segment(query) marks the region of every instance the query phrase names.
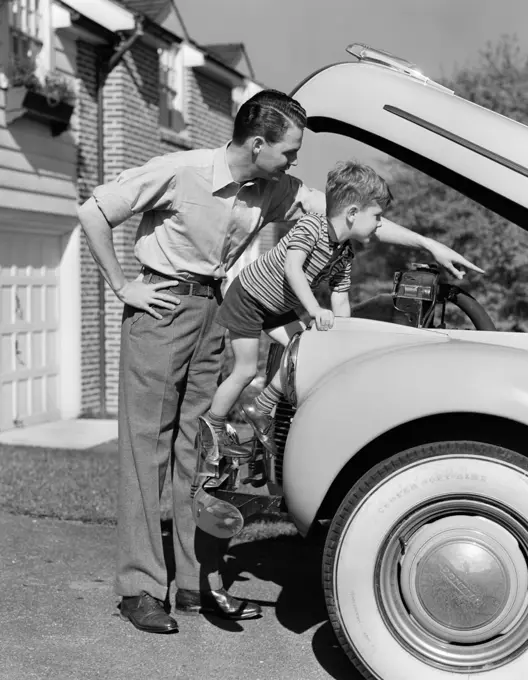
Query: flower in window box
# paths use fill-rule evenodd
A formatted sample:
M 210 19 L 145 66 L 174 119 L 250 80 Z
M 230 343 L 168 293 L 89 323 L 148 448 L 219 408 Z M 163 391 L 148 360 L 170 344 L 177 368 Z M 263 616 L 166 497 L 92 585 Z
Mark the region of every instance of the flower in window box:
M 74 90 L 70 81 L 60 74 L 54 72 L 50 72 L 45 75 L 44 81 L 41 86 L 41 93 L 45 95 L 50 106 L 55 106 L 61 103 L 69 105 L 73 107 L 75 105 L 76 95 Z

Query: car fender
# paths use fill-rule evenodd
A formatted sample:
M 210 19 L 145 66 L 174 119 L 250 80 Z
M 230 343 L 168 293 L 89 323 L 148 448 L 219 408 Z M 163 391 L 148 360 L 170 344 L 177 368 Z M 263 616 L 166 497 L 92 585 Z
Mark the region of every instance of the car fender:
M 299 406 L 292 422 L 285 448 L 283 467 L 283 489 L 288 509 L 302 535 L 308 531 L 326 494 L 337 475 L 357 452 L 383 434 L 399 426 L 431 415 L 468 412 L 503 417 L 528 426 L 528 353 L 516 348 L 454 340 L 449 342 L 397 348 L 362 356 L 338 366 L 313 388 Z M 388 451 L 387 456 L 396 452 Z

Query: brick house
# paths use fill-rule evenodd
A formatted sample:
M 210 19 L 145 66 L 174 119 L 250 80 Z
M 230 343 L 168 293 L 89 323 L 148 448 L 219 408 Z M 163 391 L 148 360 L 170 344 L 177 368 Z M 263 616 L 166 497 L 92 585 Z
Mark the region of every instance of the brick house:
M 203 48 L 173 32 L 172 2 L 125 0 L 9 0 L 0 4 L 0 147 L 0 391 L 0 431 L 61 418 L 110 415 L 117 411 L 117 382 L 121 304 L 102 282 L 76 220 L 77 205 L 87 199 L 96 185 L 113 178 L 123 169 L 146 162 L 156 154 L 223 144 L 230 136 L 235 108 L 260 88 L 245 61 L 242 45 L 215 45 Z M 66 122 L 56 121 L 59 105 L 49 107 L 49 90 L 42 98 L 50 111 L 36 111 L 27 103 L 27 82 L 15 89 L 12 65 L 14 56 L 35 70 L 41 83 L 50 72 L 75 91 L 75 101 L 66 112 L 71 116 Z M 128 277 L 134 277 L 139 269 L 132 254 L 137 218 L 114 230 L 115 249 Z M 269 245 L 268 240 L 255 243 L 247 259 Z

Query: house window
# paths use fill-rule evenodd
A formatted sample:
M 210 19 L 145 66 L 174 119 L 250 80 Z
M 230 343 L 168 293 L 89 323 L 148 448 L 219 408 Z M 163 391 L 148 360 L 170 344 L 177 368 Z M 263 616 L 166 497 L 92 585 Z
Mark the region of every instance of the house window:
M 166 49 L 159 51 L 160 57 L 160 125 L 164 127 L 181 133 L 185 128 L 184 111 L 184 85 L 182 56 L 178 49 Z
M 34 73 L 36 69 L 38 56 L 43 46 L 41 30 L 40 0 L 9 0 L 8 6 L 9 10 L 10 61 L 11 79 L 15 82 Z

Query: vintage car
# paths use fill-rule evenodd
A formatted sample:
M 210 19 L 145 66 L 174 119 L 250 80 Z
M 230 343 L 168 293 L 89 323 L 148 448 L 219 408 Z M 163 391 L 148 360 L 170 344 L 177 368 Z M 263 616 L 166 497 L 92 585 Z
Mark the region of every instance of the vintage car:
M 443 281 L 434 267 L 418 266 L 396 275 L 393 293 L 354 307 L 351 319 L 338 319 L 329 333 L 310 329 L 294 337 L 285 351 L 272 346 L 269 371 L 280 362 L 286 396 L 276 410 L 275 457 L 257 446 L 249 455 L 250 482 L 268 481 L 276 499 L 281 492 L 290 516 L 303 536 L 322 520 L 329 521 L 322 571 L 329 616 L 342 647 L 363 677 L 384 680 L 443 680 L 474 677 L 485 680 L 526 680 L 528 674 L 528 338 L 524 333 L 497 332 L 485 311 L 468 293 Z M 348 48 L 356 60 L 327 67 L 310 76 L 292 93 L 308 111 L 310 130 L 338 133 L 360 140 L 434 177 L 524 228 L 528 223 L 528 128 L 467 101 L 423 76 L 411 63 L 359 44 Z M 207 427 L 202 424 L 200 439 L 202 451 L 193 491 L 197 524 L 217 535 L 232 535 L 241 529 L 244 516 L 262 507 L 262 500 L 236 495 L 236 473 L 243 459 L 219 456 Z M 445 306 L 453 303 L 466 313 L 475 328 L 469 330 L 447 328 L 441 322 Z

